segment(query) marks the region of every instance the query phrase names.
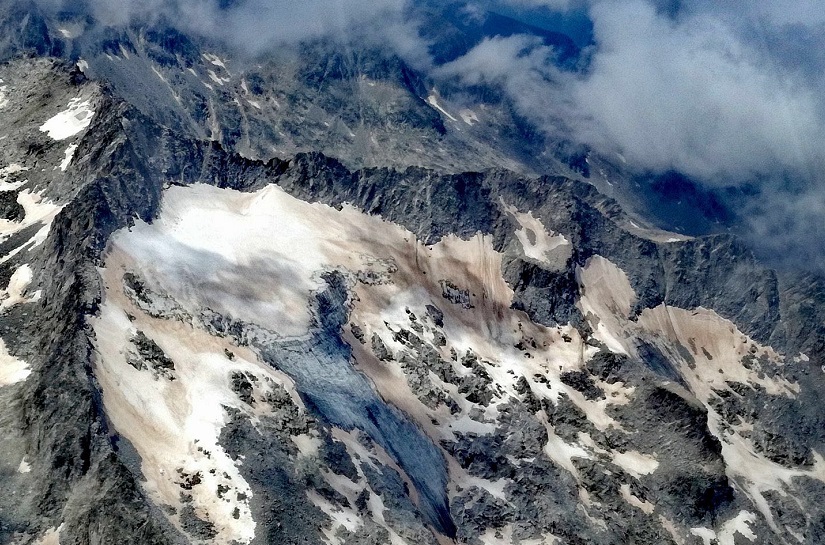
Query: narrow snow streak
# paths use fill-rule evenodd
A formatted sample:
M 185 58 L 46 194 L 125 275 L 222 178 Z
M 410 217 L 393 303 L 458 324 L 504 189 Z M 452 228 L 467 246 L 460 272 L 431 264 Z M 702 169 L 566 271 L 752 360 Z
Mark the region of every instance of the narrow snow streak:
M 77 147 L 77 144 L 72 144 L 67 147 L 64 153 L 64 158 L 60 165 L 60 170 L 65 172 L 69 165 L 70 165 Z
M 428 104 L 429 104 L 433 107 L 452 121 L 457 121 L 457 119 L 449 113 L 439 104 L 437 96 L 433 95 L 429 95 L 427 99 Z

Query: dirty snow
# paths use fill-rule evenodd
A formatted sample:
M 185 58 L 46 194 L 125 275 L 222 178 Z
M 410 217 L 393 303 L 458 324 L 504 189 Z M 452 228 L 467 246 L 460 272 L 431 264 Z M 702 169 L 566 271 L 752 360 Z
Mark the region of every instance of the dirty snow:
M 780 370 L 784 363 L 783 358 L 769 347 L 762 346 L 743 333 L 731 322 L 712 311 L 701 307 L 689 310 L 662 305 L 644 310 L 635 322 L 628 320 L 627 315 L 635 296 L 623 272 L 605 258 L 593 257 L 579 273 L 582 292 L 581 302 L 583 313 L 592 315 L 591 324 L 598 322 L 597 336 L 612 349 L 633 353 L 632 348 L 624 339 L 640 336 L 657 339 L 660 347 L 676 362 L 691 391 L 708 409 L 708 428 L 720 440 L 728 476 L 750 499 L 772 528 L 776 529 L 772 513 L 762 492 L 774 490 L 784 494 L 794 477 L 805 476 L 825 482 L 825 462 L 819 452 L 814 452 L 815 466 L 806 470 L 784 467 L 757 453 L 750 440 L 740 435 L 747 427 L 727 430 L 710 404 L 714 390 L 730 390 L 729 382 L 763 387 L 767 394 L 793 398 L 799 393 L 799 385 L 784 378 L 781 374 L 774 376 L 762 372 L 756 367 L 750 369 L 743 364 L 743 358 L 750 357 L 764 361 Z M 708 541 L 717 538 L 709 529 L 694 528 L 692 533 Z M 751 519 L 737 518 L 738 532 L 747 537 L 743 521 Z M 680 345 L 685 349 L 680 352 L 671 348 Z
M 6 94 L 7 90 L 7 86 L 4 85 L 0 85 L 0 110 L 8 105 L 9 101 Z M 0 83 L 2 83 L 2 80 L 0 80 Z
M 479 121 L 477 114 L 473 111 L 467 108 L 460 110 L 459 114 L 463 121 L 467 124 L 471 126 Z
M 628 484 L 623 484 L 620 488 L 620 493 L 628 504 L 641 510 L 646 514 L 652 514 L 655 508 L 655 506 L 651 503 L 640 499 L 633 494 Z
M 587 318 L 594 330 L 594 336 L 612 351 L 628 355 L 630 348 L 623 333 L 623 322 L 626 321 L 636 299 L 636 295 L 625 273 L 608 260 L 600 256 L 593 256 L 586 262 L 584 267 L 577 268 L 576 274 L 580 287 L 581 296 L 578 303 L 583 315 Z
M 225 466 L 234 486 L 247 486 L 215 442 L 226 417 L 220 404 L 234 406 L 226 381 L 227 364 L 219 341 L 181 324 L 130 323 L 123 314 L 129 301 L 115 300 L 123 270 L 135 266 L 148 283 L 161 288 L 188 310 L 209 307 L 222 314 L 267 327 L 288 338 L 305 336 L 311 323 L 308 301 L 323 284 L 319 273 L 326 270 L 367 271 L 384 281 L 373 284 L 355 283 L 351 321 L 361 326 L 367 339 L 377 333 L 391 351 L 403 350 L 391 333 L 410 324 L 405 307 L 422 318 L 430 301 L 444 312 L 445 351 L 476 352 L 499 389 L 485 416 L 494 419 L 498 404 L 514 394 L 518 377 L 546 377 L 546 383 L 529 382 L 536 393 L 555 402 L 563 391 L 599 430 L 617 424 L 606 414 L 607 405 L 628 403 L 633 391 L 620 383 L 605 386 L 607 399 L 592 401 L 559 381 L 561 372 L 578 369 L 596 348 L 586 346 L 573 328 L 548 328 L 531 323 L 525 315 L 511 309 L 513 293 L 500 274 L 502 256 L 493 249 L 490 238 L 480 234 L 465 240 L 451 235 L 428 247 L 403 228 L 345 206 L 340 210 L 295 199 L 274 185 L 249 194 L 199 185 L 186 188 L 173 187 L 165 192 L 160 216 L 151 226 L 142 222 L 113 236 L 106 267 L 113 267 L 102 316 L 95 321 L 105 404 L 117 429 L 128 430 L 146 466 L 148 489 L 171 505 L 178 500 L 168 473 L 181 464 L 192 470 Z M 752 342 L 728 321 L 705 309 L 685 310 L 662 306 L 644 311 L 635 322 L 628 318 L 637 298 L 625 273 L 605 258 L 596 255 L 576 272 L 581 290 L 580 308 L 594 329 L 596 337 L 614 351 L 634 355 L 633 337 L 652 334 L 670 345 L 680 344 L 690 349 L 695 365 L 680 368 L 697 397 L 707 404 L 711 387 L 724 388 L 727 380 L 761 385 L 771 393 L 793 397 L 799 386 L 745 369 L 740 358 L 748 352 L 776 361 L 777 354 Z M 413 417 L 424 431 L 437 441 L 459 431 L 489 434 L 492 426 L 465 416 L 472 404 L 462 399 L 460 417 L 428 409 L 413 394 L 398 363 L 379 362 L 367 349 L 352 341 L 357 368 L 367 375 L 381 396 Z M 711 411 L 711 430 L 720 437 L 729 474 L 759 506 L 762 491 L 783 486 L 795 475 L 825 476 L 825 463 L 817 457 L 817 465 L 806 473 L 770 464 L 736 433 L 723 437 Z M 178 378 L 171 386 L 126 365 L 122 350 L 136 326 L 152 337 L 176 363 Z M 538 260 L 571 247 L 563 236 L 550 234 L 532 214 L 513 213 L 520 230 L 515 233 L 527 256 Z M 195 498 L 201 511 L 221 528 L 222 535 L 248 543 L 253 525 L 247 506 L 241 518 L 247 523 L 235 525 L 213 494 L 205 491 Z M 577 476 L 572 458 L 592 458 L 593 445 L 584 440 L 571 444 L 556 436 L 544 418 L 550 436 L 544 451 L 558 464 Z M 659 462 L 652 456 L 631 451 L 609 453 L 615 463 L 637 478 L 656 471 Z M 470 308 L 449 303 L 441 294 L 440 280 L 453 280 L 470 294 Z M 451 464 L 450 477 L 503 496 L 502 482 L 471 480 Z M 720 540 L 736 532 L 748 538 L 748 518 L 736 518 L 719 531 Z M 272 372 L 251 354 L 232 363 L 257 374 Z M 336 510 L 333 527 L 359 525 L 357 514 Z M 193 415 L 189 406 L 196 393 L 214 403 Z M 622 492 L 628 502 L 649 514 L 653 506 L 631 495 L 629 487 Z M 314 438 L 294 439 L 306 456 L 318 449 Z M 195 439 L 213 451 L 211 461 L 191 451 Z M 349 450 L 361 448 L 350 434 L 340 432 Z M 528 350 L 514 348 L 523 338 L 536 341 Z M 350 485 L 337 481 L 332 485 L 351 495 Z M 381 463 L 394 464 L 383 452 Z M 364 452 L 363 460 L 368 464 L 373 456 Z M 705 529 L 693 529 L 704 539 Z
M 572 458 L 591 459 L 591 454 L 586 450 L 580 446 L 567 443 L 553 432 L 548 425 L 548 442 L 543 449 L 545 454 L 558 465 L 568 471 L 578 479 L 579 475 L 578 470 L 572 462 Z
M 39 539 L 35 541 L 32 545 L 60 545 L 60 533 L 63 527 L 62 523 L 58 528 L 52 528 L 46 531 Z
M 727 382 L 736 382 L 763 386 L 768 394 L 794 397 L 798 391 L 799 386 L 782 378 L 773 378 L 743 365 L 742 360 L 745 356 L 764 357 L 773 362 L 780 362 L 780 356 L 770 348 L 761 346 L 736 328 L 734 324 L 712 311 L 700 307 L 693 310 L 688 310 L 661 305 L 654 308 L 645 310 L 638 319 L 639 325 L 648 331 L 660 333 L 671 345 L 681 345 L 691 352 L 693 370 L 680 354 L 673 354 L 674 358 L 683 360 L 682 371 L 694 394 L 705 403 L 713 395 L 711 389 L 723 390 L 728 388 Z
M 64 140 L 76 135 L 88 127 L 91 122 L 94 112 L 91 106 L 91 101 L 79 98 L 75 98 L 70 101 L 66 110 L 59 113 L 54 116 L 47 121 L 40 127 L 40 131 L 48 133 L 49 137 L 55 140 Z
M 698 537 L 703 540 L 703 545 L 710 545 L 714 543 L 721 545 L 737 545 L 736 534 L 739 534 L 749 541 L 753 542 L 757 536 L 751 529 L 749 525 L 756 521 L 756 515 L 747 511 L 740 511 L 737 516 L 723 523 L 718 533 L 705 527 L 691 528 L 691 534 Z
M 625 470 L 629 474 L 637 478 L 643 475 L 648 475 L 654 472 L 658 468 L 659 463 L 654 457 L 631 450 L 623 452 L 613 452 L 613 463 Z
M 443 311 L 448 347 L 462 353 L 471 349 L 489 362 L 488 371 L 504 393 L 488 410 L 494 415 L 496 404 L 514 394 L 518 376 L 547 375 L 549 382 L 536 388 L 554 398 L 567 388 L 558 380 L 561 371 L 580 367 L 585 348 L 574 328 L 542 328 L 511 308 L 513 293 L 501 276 L 501 254 L 493 250 L 491 237 L 478 234 L 467 241 L 451 235 L 429 247 L 403 228 L 345 206 L 340 210 L 295 199 L 274 185 L 250 194 L 200 185 L 186 188 L 173 187 L 165 192 L 160 217 L 150 225 L 138 221 L 132 229 L 114 234 L 107 259 L 107 298 L 115 298 L 121 271 L 135 267 L 147 283 L 167 293 L 188 310 L 209 307 L 217 312 L 263 326 L 285 337 L 302 337 L 310 327 L 309 300 L 323 282 L 319 272 L 339 267 L 350 271 L 369 271 L 388 282 L 355 285 L 351 321 L 362 326 L 367 337 L 377 332 L 393 350 L 398 350 L 387 328 L 410 327 L 405 306 L 423 318 L 425 304 L 431 301 Z M 187 391 L 210 392 L 207 399 L 226 399 L 226 389 L 204 349 L 178 346 L 191 333 L 164 331 L 172 325 L 129 323 L 121 309 L 128 308 L 128 301 L 120 301 L 112 308 L 108 300 L 99 319 L 95 320 L 104 386 L 104 401 L 116 427 L 134 443 L 148 468 L 148 487 L 174 504 L 173 488 L 156 469 L 162 462 L 154 453 L 166 450 L 166 458 L 183 464 L 195 436 L 217 453 L 213 444 L 224 414 L 215 408 L 199 411 L 209 421 L 193 430 L 186 425 L 191 417 L 162 408 L 188 396 Z M 449 426 L 489 431 L 490 426 L 463 419 L 451 422 L 448 414 L 431 414 L 412 393 L 397 365 L 383 365 L 352 341 L 357 367 L 368 375 L 383 398 L 412 416 L 426 433 L 437 441 L 451 432 Z M 181 368 L 172 387 L 126 365 L 121 349 L 136 326 L 152 337 Z M 441 296 L 441 279 L 454 279 L 472 294 L 472 309 L 451 304 Z M 553 442 L 553 434 L 546 450 L 573 472 L 571 456 L 589 457 L 585 448 Z M 538 340 L 529 359 L 513 346 L 524 336 Z M 501 496 L 504 482 L 472 482 Z M 201 369 L 197 378 L 187 378 L 196 352 Z M 603 404 L 589 414 L 606 426 Z M 310 438 L 295 440 L 308 454 L 315 448 Z M 395 467 L 406 481 L 405 473 L 384 453 L 380 462 Z M 137 421 L 144 405 L 157 415 Z M 155 437 L 158 433 L 178 439 L 167 445 Z M 147 419 L 161 429 L 145 429 Z M 235 530 L 224 524 L 225 536 Z
M 254 536 L 255 525 L 248 503 L 252 493 L 235 464 L 218 443 L 220 431 L 228 419 L 224 407 L 248 410 L 231 390 L 229 382 L 232 371 L 242 371 L 259 377 L 259 384 L 266 384 L 265 377 L 280 383 L 284 378 L 270 368 L 259 363 L 253 354 L 181 322 L 154 319 L 141 312 L 123 295 L 120 282 L 127 262 L 118 257 L 107 262 L 107 269 L 101 270 L 106 284 L 106 298 L 99 317 L 91 320 L 96 333 L 97 373 L 103 392 L 104 405 L 113 424 L 132 444 L 141 456 L 144 486 L 160 505 L 180 506 L 180 480 L 183 474 L 198 475 L 202 481 L 189 491 L 198 515 L 214 524 L 219 542 L 249 543 Z M 130 339 L 139 329 L 155 341 L 175 364 L 173 381 L 155 375 L 148 369 L 138 370 L 127 362 Z M 221 499 L 216 492 L 219 485 L 229 487 L 230 491 Z M 224 349 L 231 349 L 235 357 L 230 361 L 226 356 Z M 247 500 L 236 500 L 238 491 L 248 496 Z M 236 507 L 240 511 L 237 519 L 231 515 Z M 127 311 L 136 318 L 133 323 L 127 316 Z
M 28 363 L 11 355 L 8 351 L 4 340 L 0 338 L 0 387 L 10 385 L 24 381 L 31 373 Z

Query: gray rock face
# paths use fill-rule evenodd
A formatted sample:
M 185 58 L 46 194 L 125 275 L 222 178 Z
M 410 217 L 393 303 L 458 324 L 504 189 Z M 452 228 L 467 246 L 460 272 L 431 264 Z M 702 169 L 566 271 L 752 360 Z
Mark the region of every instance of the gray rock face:
M 0 194 L 0 215 L 14 227 L 0 243 L 0 283 L 9 293 L 29 266 L 33 277 L 15 304 L 2 305 L 3 366 L 25 362 L 32 374 L 0 386 L 0 543 L 34 543 L 59 528 L 60 543 L 215 543 L 222 520 L 210 519 L 197 502 L 208 475 L 191 471 L 174 476 L 180 493 L 179 509 L 157 503 L 137 449 L 111 421 L 92 321 L 105 303 L 101 270 L 114 232 L 158 219 L 165 186 L 201 183 L 250 193 L 272 183 L 299 199 L 381 216 L 430 246 L 450 234 L 466 239 L 482 232 L 501 260 L 501 276 L 513 292 L 511 307 L 491 310 L 509 329 L 532 328 L 577 354 L 575 364 L 537 361 L 534 367 L 513 367 L 514 360 L 532 362 L 543 340 L 524 333 L 494 359 L 475 337 L 461 345 L 455 317 L 485 309 L 469 278 L 434 278 L 441 297 L 397 310 L 402 319 L 378 331 L 353 320 L 355 286 L 390 287 L 400 267 L 385 267 L 386 272 L 323 271 L 324 288 L 313 295 L 313 325 L 305 337 L 292 340 L 208 308 L 193 312 L 138 273 L 126 273 L 118 288 L 140 318 L 189 327 L 228 344 L 222 351 L 230 365 L 253 353 L 261 365 L 282 374 L 295 391 L 248 371 L 227 371 L 219 444 L 250 487 L 251 497 L 235 497 L 221 484 L 213 491 L 215 502 L 247 502 L 256 528 L 251 543 L 434 543 L 451 537 L 464 544 L 558 539 L 562 543 L 699 543 L 709 531 L 719 543 L 821 543 L 825 535 L 821 454 L 825 452 L 823 393 L 825 289 L 819 277 L 781 275 L 760 265 L 737 239 L 722 235 L 665 243 L 626 230 L 620 207 L 587 184 L 561 177 L 532 178 L 504 170 L 461 172 L 468 163 L 484 167 L 521 164 L 499 148 L 491 155 L 483 137 L 459 138 L 423 99 L 427 85 L 404 65 L 366 51 L 354 66 L 369 80 L 403 82 L 384 96 L 354 85 L 353 65 L 327 53 L 330 44 L 309 45 L 256 74 L 215 74 L 225 85 L 204 86 L 202 46 L 169 30 L 132 30 L 68 42 L 52 38 L 46 15 L 28 12 L 23 25 L 10 26 L 5 16 L 0 73 L 12 101 L 0 113 L 2 182 L 21 185 Z M 636 296 L 626 320 L 635 332 L 629 354 L 610 349 L 601 339 L 599 324 L 584 310 L 581 272 L 598 255 L 622 270 Z M 749 338 L 744 354 L 721 362 L 713 344 L 692 335 L 683 343 L 668 336 L 677 326 L 643 329 L 650 311 L 663 304 L 674 310 L 710 309 Z M 124 347 L 134 372 L 151 373 L 158 389 L 180 382 L 180 365 L 148 331 L 136 330 Z M 518 221 L 508 206 L 533 214 L 549 233 L 563 235 L 573 249 L 561 265 L 545 266 L 521 250 Z M 63 142 L 49 138 L 39 127 L 77 98 L 88 99 L 95 112 L 89 126 Z M 693 373 L 704 360 L 743 371 L 731 380 L 696 383 Z M 60 62 L 22 57 L 22 53 L 75 55 L 88 53 L 90 80 Z M 376 387 L 378 372 L 398 377 L 397 388 L 411 391 L 407 406 L 397 406 Z M 424 164 L 411 146 L 422 139 L 445 148 Z M 736 456 L 747 456 L 772 482 L 756 484 Z M 36 193 L 45 212 L 34 221 L 20 196 Z M 273 101 L 281 101 L 308 118 L 275 115 Z M 165 75 L 182 102 L 172 103 L 153 67 Z M 377 134 L 387 149 L 377 151 L 366 142 Z M 756 344 L 772 347 L 778 358 L 757 351 Z M 70 144 L 76 146 L 64 171 L 61 166 Z M 768 391 L 771 385 L 788 383 L 790 390 Z M 242 79 L 248 90 L 235 107 Z M 737 451 L 737 437 L 753 448 Z M 367 128 L 346 137 L 358 122 Z

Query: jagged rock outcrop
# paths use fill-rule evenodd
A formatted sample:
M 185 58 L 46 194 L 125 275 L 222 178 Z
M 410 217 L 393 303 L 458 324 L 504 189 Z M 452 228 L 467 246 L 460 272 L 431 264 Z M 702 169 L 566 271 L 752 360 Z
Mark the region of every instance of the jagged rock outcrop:
M 582 182 L 556 176 L 530 177 L 503 170 L 449 173 L 423 168 L 349 168 L 363 160 L 348 147 L 317 147 L 350 154 L 341 161 L 318 152 L 255 160 L 266 145 L 261 128 L 232 133 L 226 128 L 244 126 L 226 109 L 209 113 L 206 97 L 188 96 L 179 110 L 151 112 L 152 92 L 139 102 L 124 81 L 152 64 L 116 67 L 103 57 L 128 52 L 170 70 L 202 62 L 196 44 L 173 32 L 129 31 L 102 45 L 90 80 L 60 62 L 18 59 L 2 65 L 3 81 L 36 97 L 30 109 L 21 100 L 0 113 L 10 137 L 2 151 L 2 182 L 13 185 L 0 204 L 10 227 L 2 243 L 0 335 L 4 343 L 0 459 L 0 543 L 34 543 L 53 532 L 64 543 L 385 543 L 436 543 L 439 536 L 474 544 L 502 538 L 515 543 L 557 538 L 566 543 L 694 543 L 706 539 L 817 543 L 823 539 L 823 355 L 825 292 L 818 277 L 781 275 L 762 266 L 739 241 L 726 235 L 673 240 L 629 228 L 618 204 Z M 191 294 L 164 291 L 163 274 L 115 245 L 165 220 L 163 200 L 198 184 L 212 185 L 241 200 L 277 186 L 282 206 L 309 206 L 322 220 L 369 226 L 356 233 L 332 233 L 361 261 L 328 263 L 288 286 L 298 293 L 305 281 L 316 288 L 292 313 L 309 312 L 310 324 L 299 333 L 230 314 L 193 287 Z M 444 121 L 421 98 L 425 86 L 401 65 L 375 61 L 368 76 L 407 81 L 391 112 L 373 113 L 376 126 L 388 118 L 440 139 Z M 175 406 L 202 400 L 204 404 L 156 425 L 181 425 L 179 436 L 170 433 L 169 471 L 154 465 L 151 434 L 118 425 L 137 421 L 130 396 Z M 40 126 L 76 98 L 94 112 L 89 123 L 66 140 L 51 139 Z M 274 298 L 270 293 L 242 292 L 243 267 L 264 277 L 280 269 L 240 254 L 236 278 L 214 280 L 214 291 L 240 291 L 248 308 Z M 300 76 L 321 86 L 317 96 L 335 95 L 350 82 L 345 61 L 333 56 L 321 67 Z M 61 53 L 35 18 L 8 35 L 18 52 Z M 246 82 L 255 97 L 277 83 L 262 77 Z M 296 130 L 291 150 L 303 149 L 314 133 Z M 284 225 L 260 235 L 275 241 L 296 225 Z M 210 115 L 220 120 L 221 133 L 205 137 Z M 400 137 L 391 144 L 401 150 L 410 142 Z M 177 387 L 193 390 L 163 397 Z

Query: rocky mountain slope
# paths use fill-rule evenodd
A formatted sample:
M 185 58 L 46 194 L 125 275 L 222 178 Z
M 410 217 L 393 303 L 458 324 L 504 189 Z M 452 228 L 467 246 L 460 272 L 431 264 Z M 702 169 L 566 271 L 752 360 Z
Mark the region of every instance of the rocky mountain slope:
M 0 75 L 0 199 L 2 206 L 0 345 L 0 542 L 20 544 L 130 543 L 537 544 L 543 543 L 818 544 L 825 541 L 825 426 L 823 422 L 823 286 L 819 277 L 780 275 L 757 262 L 746 247 L 727 234 L 693 238 L 649 228 L 575 174 L 559 154 L 529 162 L 530 139 L 500 132 L 519 125 L 502 102 L 471 112 L 455 111 L 404 63 L 365 50 L 342 60 L 326 54 L 323 43 L 273 59 L 270 67 L 240 67 L 182 35 L 130 28 L 108 39 L 75 31 L 33 10 L 9 32 Z

